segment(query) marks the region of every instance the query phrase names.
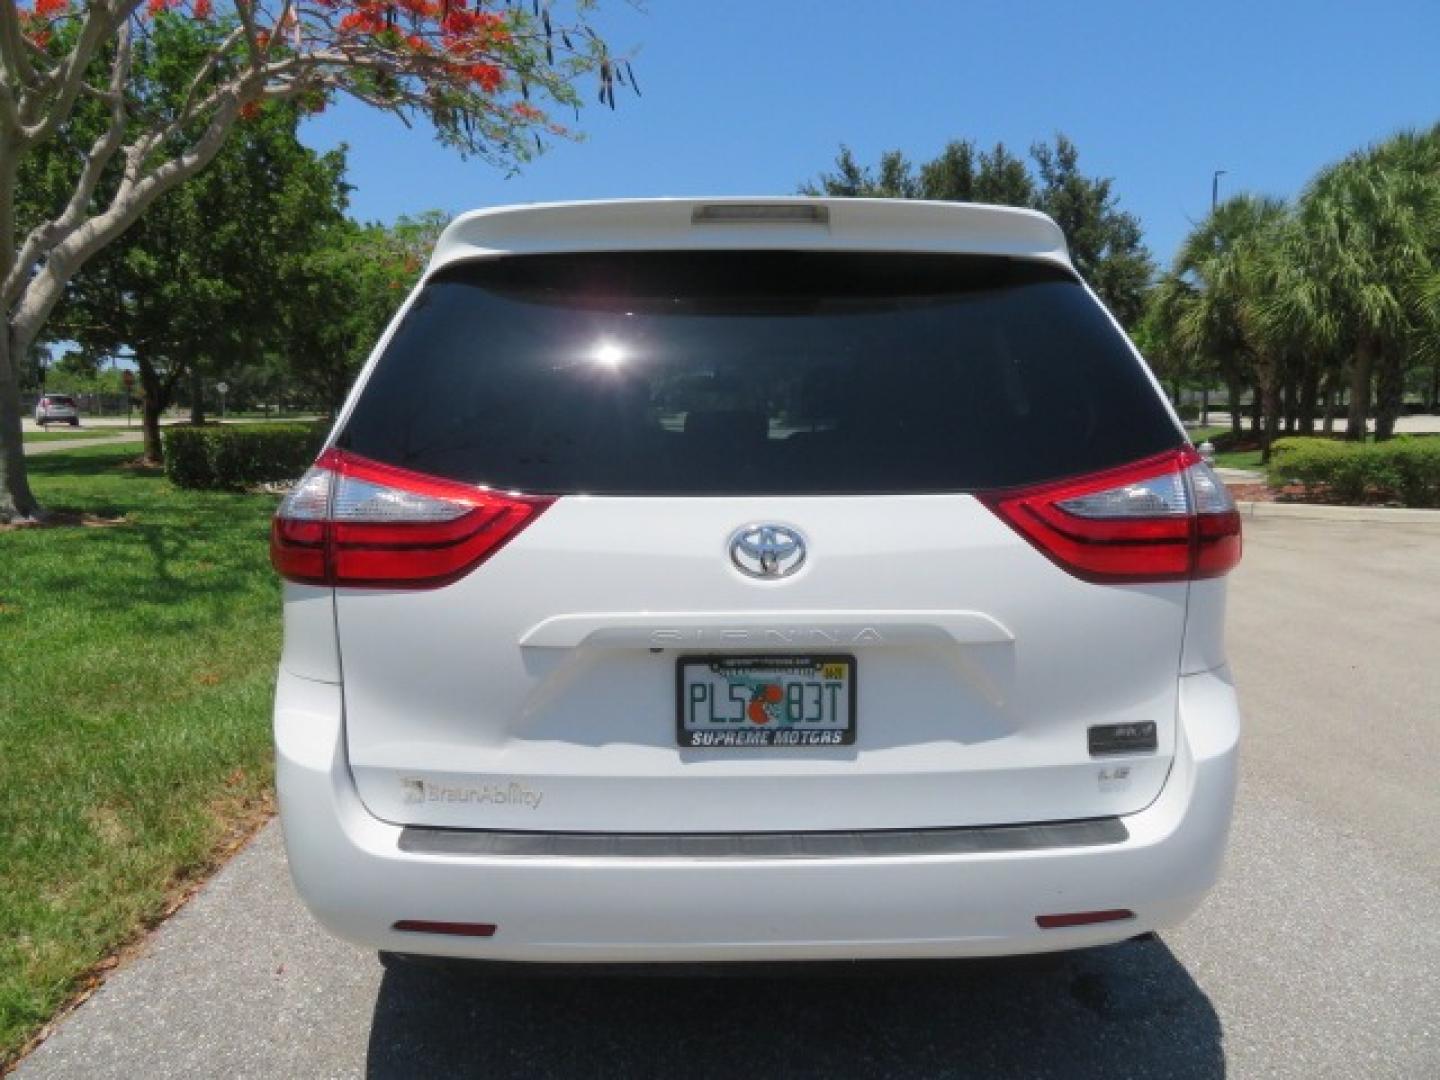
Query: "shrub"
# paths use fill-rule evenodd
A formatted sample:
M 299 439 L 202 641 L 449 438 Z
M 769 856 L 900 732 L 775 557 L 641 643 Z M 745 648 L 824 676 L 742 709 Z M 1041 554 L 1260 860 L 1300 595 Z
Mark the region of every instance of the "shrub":
M 1320 438 L 1284 438 L 1274 443 L 1268 477 L 1273 487 L 1299 483 L 1307 497 L 1348 503 L 1397 501 L 1412 507 L 1440 507 L 1440 437 L 1402 437 L 1382 443 L 1350 443 Z
M 298 478 L 313 461 L 325 437 L 326 427 L 318 424 L 276 424 L 224 425 L 197 427 L 169 427 L 163 432 L 166 475 L 177 488 L 234 490 L 260 483 Z
M 1382 445 L 1390 448 L 1393 458 L 1400 500 L 1407 506 L 1440 508 L 1440 436 L 1425 438 L 1401 438 Z

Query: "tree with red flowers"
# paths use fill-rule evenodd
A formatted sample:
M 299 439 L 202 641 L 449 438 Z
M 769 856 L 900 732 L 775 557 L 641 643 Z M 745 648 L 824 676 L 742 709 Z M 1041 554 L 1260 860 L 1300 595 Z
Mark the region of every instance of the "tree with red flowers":
M 549 116 L 552 109 L 578 107 L 577 81 L 596 75 L 602 101 L 614 107 L 615 84 L 634 86 L 628 63 L 616 59 L 587 20 L 593 0 L 572 0 L 563 17 L 549 0 L 502 4 L 488 0 L 106 0 L 0 0 L 0 305 L 6 320 L 0 339 L 0 521 L 34 517 L 40 510 L 28 484 L 22 446 L 18 369 L 77 270 L 136 221 L 156 199 L 207 167 L 234 128 L 270 101 L 290 101 L 315 110 L 342 94 L 411 122 L 427 119 L 445 144 L 503 167 L 516 167 L 542 148 L 546 139 L 572 134 Z M 166 19 L 192 19 L 212 26 L 208 47 L 182 59 L 183 70 L 168 72 L 165 93 L 141 76 L 134 57 Z M 19 183 L 38 154 L 60 144 L 70 165 L 55 199 L 36 210 Z

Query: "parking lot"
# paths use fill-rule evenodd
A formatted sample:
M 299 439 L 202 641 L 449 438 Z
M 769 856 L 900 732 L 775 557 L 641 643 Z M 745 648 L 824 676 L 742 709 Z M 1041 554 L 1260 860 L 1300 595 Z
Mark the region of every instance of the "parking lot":
M 1231 589 L 1230 651 L 1247 716 L 1243 782 L 1226 878 L 1197 917 L 1164 937 L 1075 955 L 1058 964 L 987 962 L 932 972 L 839 977 L 607 980 L 512 979 L 456 984 L 424 971 L 383 971 L 372 955 L 331 940 L 311 922 L 289 888 L 278 830 L 273 824 L 17 1070 L 25 1078 L 92 1075 L 205 1076 L 613 1075 L 804 1076 L 1426 1077 L 1440 1075 L 1440 827 L 1440 527 L 1262 518 L 1247 522 L 1247 553 Z

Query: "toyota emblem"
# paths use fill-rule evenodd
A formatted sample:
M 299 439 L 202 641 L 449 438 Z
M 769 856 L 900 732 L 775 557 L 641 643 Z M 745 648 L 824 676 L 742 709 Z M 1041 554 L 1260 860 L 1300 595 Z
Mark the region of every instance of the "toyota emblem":
M 805 563 L 806 551 L 804 540 L 797 531 L 783 526 L 767 524 L 752 524 L 741 528 L 732 536 L 729 546 L 731 562 L 743 573 L 753 578 L 770 579 L 786 577 L 796 572 Z

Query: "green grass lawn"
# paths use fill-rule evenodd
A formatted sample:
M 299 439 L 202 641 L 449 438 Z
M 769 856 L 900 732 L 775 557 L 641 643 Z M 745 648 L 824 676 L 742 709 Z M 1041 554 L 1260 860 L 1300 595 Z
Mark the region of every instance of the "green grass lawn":
M 0 531 L 0 912 L 0 1069 L 37 1027 L 82 984 L 85 972 L 164 911 L 168 900 L 210 866 L 220 846 L 267 803 L 271 777 L 269 707 L 279 644 L 278 586 L 266 561 L 266 531 L 275 500 L 269 497 L 176 491 L 156 473 L 129 468 L 133 446 L 86 447 L 31 459 L 32 482 L 43 505 L 129 518 L 123 525 Z
M 22 438 L 25 443 L 35 443 L 108 437 L 120 435 L 140 435 L 139 428 L 129 429 L 122 427 L 98 428 L 82 429 L 68 428 L 38 432 L 24 432 Z
M 1211 426 L 1207 427 L 1186 429 L 1193 444 L 1198 445 L 1207 440 L 1212 439 L 1231 430 L 1228 426 Z
M 1261 462 L 1261 451 L 1257 449 L 1216 453 L 1215 458 L 1215 464 L 1221 467 L 1259 471 L 1263 471 L 1264 467 Z
M 1264 468 L 1261 463 L 1261 454 L 1257 448 L 1216 453 L 1214 462 L 1217 466 L 1258 471 Z M 1210 426 L 1212 427 L 1186 429 L 1193 445 L 1198 446 L 1205 441 L 1213 439 L 1222 434 L 1227 434 L 1232 430 L 1228 427 Z

